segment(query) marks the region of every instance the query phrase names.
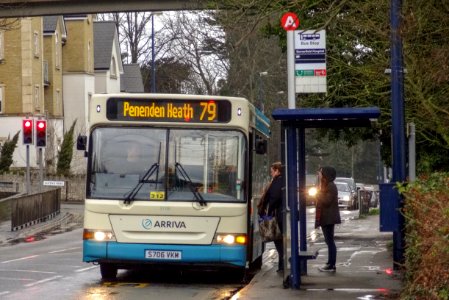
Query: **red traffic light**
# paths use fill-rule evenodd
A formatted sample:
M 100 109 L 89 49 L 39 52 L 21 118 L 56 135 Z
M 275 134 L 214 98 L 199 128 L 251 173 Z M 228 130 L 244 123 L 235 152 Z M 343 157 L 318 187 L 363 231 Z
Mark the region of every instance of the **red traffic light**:
M 22 119 L 22 124 L 23 140 L 23 144 L 32 144 L 33 142 L 33 120 L 31 119 L 24 119 L 23 121 Z
M 46 121 L 37 121 L 37 126 L 38 130 L 44 130 L 46 127 Z
M 37 120 L 36 123 L 36 146 L 39 147 L 46 147 L 46 120 Z

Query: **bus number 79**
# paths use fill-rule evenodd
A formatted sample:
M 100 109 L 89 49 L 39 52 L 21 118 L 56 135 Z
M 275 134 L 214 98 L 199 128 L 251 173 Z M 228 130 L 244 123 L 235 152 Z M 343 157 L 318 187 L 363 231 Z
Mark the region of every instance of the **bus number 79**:
M 205 116 L 207 112 L 207 119 L 210 121 L 215 120 L 217 116 L 217 110 L 216 103 L 214 102 L 200 102 L 201 108 L 202 106 L 202 111 L 200 117 L 200 121 L 203 121 L 205 117 Z

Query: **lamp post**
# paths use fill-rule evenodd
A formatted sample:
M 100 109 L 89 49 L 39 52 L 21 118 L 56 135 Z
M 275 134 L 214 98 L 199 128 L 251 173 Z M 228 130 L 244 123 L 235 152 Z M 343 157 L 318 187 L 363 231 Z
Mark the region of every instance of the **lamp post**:
M 391 56 L 390 66 L 391 68 L 391 98 L 392 120 L 392 142 L 393 172 L 392 182 L 403 182 L 406 178 L 406 165 L 405 160 L 406 156 L 405 141 L 405 125 L 403 87 L 403 75 L 402 38 L 400 32 L 402 19 L 401 18 L 402 0 L 391 0 L 390 13 L 390 20 L 391 30 L 390 34 Z M 393 250 L 394 268 L 398 269 L 400 265 L 404 263 L 404 253 L 405 243 L 404 234 L 405 220 L 400 211 L 403 205 L 402 200 L 399 200 L 398 219 L 398 226 L 397 230 L 393 232 Z
M 151 78 L 151 91 L 152 93 L 156 93 L 156 79 L 155 60 L 155 49 L 154 30 L 154 16 L 162 14 L 161 12 L 153 12 L 151 15 L 151 32 L 152 52 L 152 61 L 151 65 L 152 65 L 151 69 L 152 73 Z
M 268 74 L 267 70 L 263 72 L 259 72 L 258 75 L 258 105 L 260 110 L 264 113 L 264 99 L 263 101 L 264 94 L 264 90 L 262 76 L 267 76 Z

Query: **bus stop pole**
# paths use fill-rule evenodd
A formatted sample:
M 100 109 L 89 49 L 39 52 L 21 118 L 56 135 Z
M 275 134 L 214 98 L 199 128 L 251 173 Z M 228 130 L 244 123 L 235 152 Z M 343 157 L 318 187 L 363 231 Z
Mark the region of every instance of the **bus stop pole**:
M 298 260 L 299 260 L 298 253 L 299 255 L 298 246 L 298 207 L 297 194 L 298 196 L 297 187 L 297 151 L 296 128 L 292 126 L 288 126 L 287 129 L 286 139 L 287 143 L 287 171 L 288 199 L 291 215 L 291 220 L 290 224 L 291 228 L 291 287 L 294 289 L 300 289 L 300 276 Z
M 298 157 L 299 161 L 298 165 L 299 171 L 299 209 L 299 239 L 300 251 L 307 251 L 307 239 L 306 216 L 306 209 L 305 188 L 306 184 L 305 180 L 306 176 L 306 170 L 305 163 L 306 165 L 305 156 L 305 131 L 304 127 L 298 127 Z M 307 260 L 300 260 L 300 267 L 301 275 L 307 275 Z
M 295 59 L 294 31 L 287 31 L 287 72 L 288 104 L 288 109 L 294 109 L 296 105 L 295 93 Z

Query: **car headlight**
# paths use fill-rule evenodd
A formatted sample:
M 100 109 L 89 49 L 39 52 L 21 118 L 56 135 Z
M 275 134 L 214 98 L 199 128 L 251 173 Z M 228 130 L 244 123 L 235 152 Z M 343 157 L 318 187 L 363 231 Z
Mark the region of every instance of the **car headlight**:
M 313 197 L 317 195 L 318 191 L 316 187 L 311 187 L 310 189 L 309 187 L 308 194 L 308 195 Z
M 114 235 L 112 231 L 104 230 L 100 230 L 84 229 L 83 234 L 83 240 L 92 240 L 101 242 L 108 241 L 114 241 L 116 240 Z
M 247 243 L 247 239 L 246 235 L 240 234 L 229 234 L 223 233 L 221 234 L 216 234 L 214 241 L 215 244 L 221 244 L 232 245 L 237 244 L 244 245 Z

